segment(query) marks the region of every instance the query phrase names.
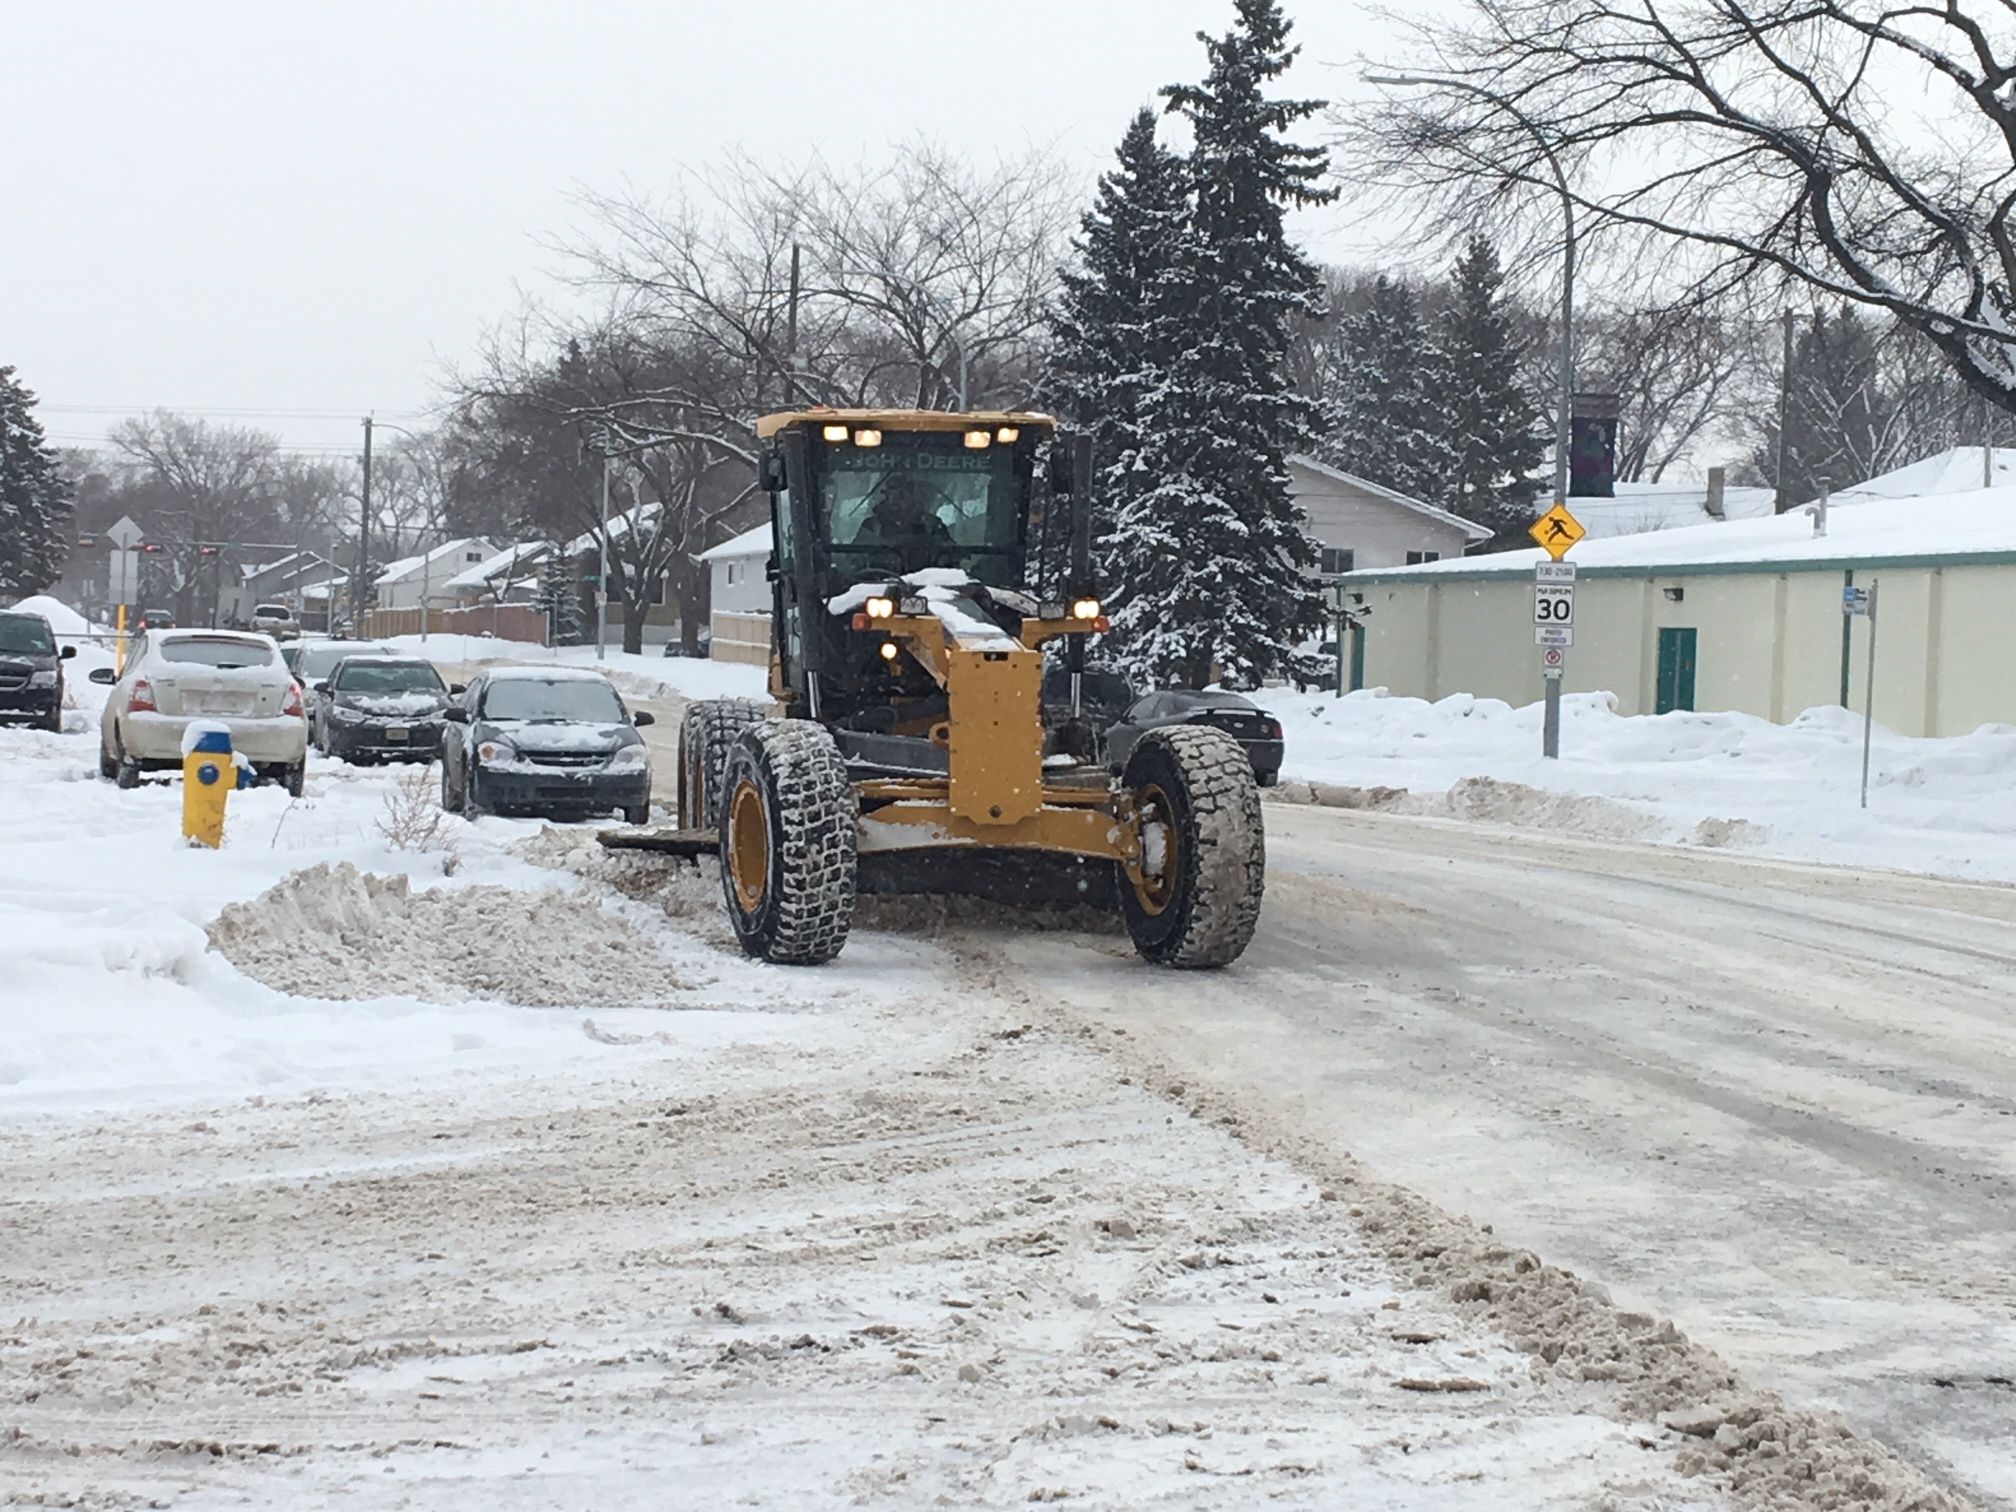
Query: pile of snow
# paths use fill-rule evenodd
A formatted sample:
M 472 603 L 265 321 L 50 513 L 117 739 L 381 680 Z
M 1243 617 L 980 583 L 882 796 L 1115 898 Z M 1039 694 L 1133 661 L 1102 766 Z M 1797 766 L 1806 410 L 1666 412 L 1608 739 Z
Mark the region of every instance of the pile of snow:
M 1523 825 L 1594 836 L 1748 848 L 1790 858 L 1898 868 L 1999 881 L 2016 881 L 2016 728 L 1992 724 L 1964 737 L 1922 740 L 1875 728 L 1869 810 L 1859 808 L 1863 729 L 1861 718 L 1837 706 L 1810 710 L 1785 726 L 1736 712 L 1619 716 L 1611 694 L 1570 694 L 1562 700 L 1561 760 L 1542 758 L 1542 709 L 1459 694 L 1431 703 L 1374 689 L 1348 695 L 1269 693 L 1265 703 L 1284 722 L 1286 792 L 1346 806 Z M 1334 791 L 1316 793 L 1297 784 L 1317 784 Z
M 593 646 L 552 647 L 485 636 L 435 633 L 423 638 L 417 635 L 391 637 L 385 642 L 400 654 L 426 658 L 443 668 L 514 666 L 559 668 L 572 667 L 603 671 L 625 693 L 655 701 L 734 697 L 763 698 L 767 692 L 767 667 L 701 658 L 664 657 L 660 652 L 629 654 L 612 647 L 599 659 Z
M 59 599 L 45 595 L 33 595 L 10 606 L 12 610 L 41 616 L 48 621 L 53 632 L 60 637 L 92 635 L 96 628 L 81 613 Z
M 404 995 L 440 1003 L 485 999 L 525 1006 L 647 1005 L 661 1003 L 681 984 L 673 962 L 630 921 L 603 910 L 585 895 L 559 890 L 528 891 L 492 886 L 414 891 L 406 875 L 370 875 L 342 862 L 296 872 L 251 902 L 227 906 L 207 931 L 211 944 L 248 976 L 284 992 L 315 999 L 362 1000 Z

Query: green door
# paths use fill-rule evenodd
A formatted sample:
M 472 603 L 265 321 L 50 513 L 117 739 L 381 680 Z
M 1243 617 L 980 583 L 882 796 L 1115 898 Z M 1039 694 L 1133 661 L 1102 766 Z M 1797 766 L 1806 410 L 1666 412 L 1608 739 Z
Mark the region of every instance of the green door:
M 1353 624 L 1349 631 L 1349 692 L 1363 689 L 1365 685 L 1365 640 L 1364 629 L 1361 624 Z
M 1655 713 L 1662 714 L 1675 711 L 1692 711 L 1694 707 L 1697 629 L 1666 627 L 1659 630 L 1657 684 Z

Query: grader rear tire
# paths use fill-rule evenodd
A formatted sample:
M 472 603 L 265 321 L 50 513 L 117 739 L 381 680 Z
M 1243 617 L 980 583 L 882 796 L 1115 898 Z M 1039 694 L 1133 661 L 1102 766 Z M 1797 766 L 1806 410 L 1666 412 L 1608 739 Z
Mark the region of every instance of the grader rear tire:
M 1118 878 L 1122 912 L 1139 955 L 1151 962 L 1180 969 L 1207 969 L 1225 966 L 1241 956 L 1256 930 L 1264 890 L 1265 844 L 1261 804 L 1249 756 L 1235 739 L 1221 731 L 1200 727 L 1172 727 L 1144 735 L 1128 758 L 1123 781 L 1141 817 L 1146 853 L 1141 867 Z
M 682 829 L 705 830 L 717 828 L 729 754 L 744 731 L 767 720 L 767 706 L 753 699 L 719 699 L 692 702 L 685 710 L 679 733 L 678 820 Z
M 763 722 L 747 727 L 728 755 L 718 821 L 724 899 L 737 936 L 746 953 L 776 964 L 817 965 L 834 959 L 845 945 L 854 911 L 857 875 L 857 799 L 833 736 L 822 726 L 804 721 Z

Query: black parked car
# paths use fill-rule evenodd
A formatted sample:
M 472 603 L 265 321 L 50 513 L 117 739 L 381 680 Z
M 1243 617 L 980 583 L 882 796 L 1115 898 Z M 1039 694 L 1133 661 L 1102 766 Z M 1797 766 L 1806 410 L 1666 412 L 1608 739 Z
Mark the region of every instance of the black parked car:
M 651 776 L 650 755 L 636 729 L 654 723 L 649 713 L 630 714 L 607 679 L 589 669 L 512 667 L 492 669 L 477 678 L 447 714 L 449 726 L 442 743 L 442 807 L 472 818 L 486 812 L 527 812 L 558 818 L 576 818 L 617 809 L 631 825 L 649 822 Z
M 1238 693 L 1173 690 L 1148 694 L 1136 701 L 1106 733 L 1106 761 L 1115 771 L 1123 768 L 1136 743 L 1147 731 L 1179 725 L 1196 725 L 1220 728 L 1237 738 L 1250 755 L 1259 785 L 1272 787 L 1278 780 L 1284 752 L 1282 726 L 1278 720 Z
M 62 661 L 76 656 L 75 646 L 59 648 L 47 618 L 37 614 L 5 610 L 0 613 L 0 720 L 27 718 L 39 729 L 60 733 L 64 688 Z
M 379 759 L 432 760 L 439 752 L 451 695 L 462 690 L 447 687 L 431 663 L 417 658 L 358 655 L 340 660 L 326 680 L 315 683 L 318 745 L 329 756 L 363 763 Z

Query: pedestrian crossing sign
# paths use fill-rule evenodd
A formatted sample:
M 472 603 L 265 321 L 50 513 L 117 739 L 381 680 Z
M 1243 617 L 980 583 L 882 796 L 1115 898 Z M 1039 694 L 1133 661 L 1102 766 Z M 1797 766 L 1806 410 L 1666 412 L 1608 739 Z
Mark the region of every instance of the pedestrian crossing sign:
M 1557 502 L 1549 511 L 1534 522 L 1528 534 L 1556 561 L 1561 560 L 1572 547 L 1586 535 L 1586 529 L 1567 509 L 1564 504 Z

